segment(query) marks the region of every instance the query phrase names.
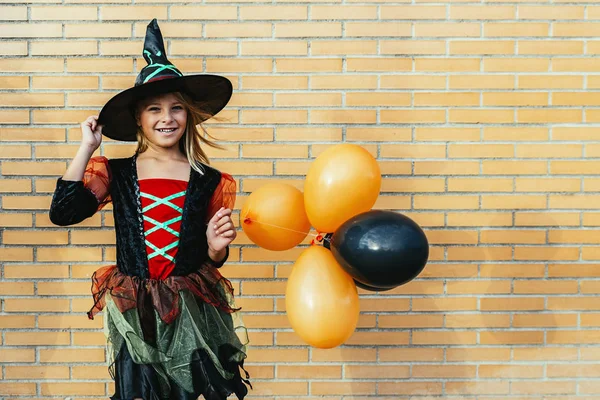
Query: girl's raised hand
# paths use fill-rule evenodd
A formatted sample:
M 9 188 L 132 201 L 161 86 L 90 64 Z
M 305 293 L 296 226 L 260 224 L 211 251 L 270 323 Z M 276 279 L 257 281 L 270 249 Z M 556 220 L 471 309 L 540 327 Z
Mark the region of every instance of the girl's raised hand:
M 227 208 L 221 207 L 215 214 L 208 223 L 207 232 L 207 241 L 210 250 L 217 253 L 225 249 L 236 237 L 237 233 L 232 221 L 231 216 L 232 210 Z
M 81 123 L 82 138 L 81 143 L 81 147 L 84 147 L 92 152 L 94 152 L 100 145 L 102 141 L 102 126 L 98 124 L 98 116 L 89 116 L 85 121 Z

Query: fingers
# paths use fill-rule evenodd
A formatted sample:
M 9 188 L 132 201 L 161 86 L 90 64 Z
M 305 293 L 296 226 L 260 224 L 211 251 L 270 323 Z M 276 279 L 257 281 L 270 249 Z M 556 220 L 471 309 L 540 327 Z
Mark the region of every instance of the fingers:
M 210 224 L 214 226 L 215 225 L 224 217 L 229 216 L 232 214 L 232 210 L 221 207 L 210 220 Z
M 232 222 L 229 221 L 231 220 L 225 220 L 225 221 L 221 223 L 221 220 L 218 225 L 217 223 L 217 228 L 215 229 L 215 233 L 218 234 L 219 234 L 232 230 L 234 230 L 234 226 Z

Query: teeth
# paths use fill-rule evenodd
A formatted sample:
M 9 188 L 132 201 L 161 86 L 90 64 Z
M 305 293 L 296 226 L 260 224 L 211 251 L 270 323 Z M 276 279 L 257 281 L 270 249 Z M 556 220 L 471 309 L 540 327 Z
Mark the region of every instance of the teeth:
M 175 128 L 170 128 L 172 129 L 159 129 L 159 131 L 165 133 L 169 133 L 175 131 Z

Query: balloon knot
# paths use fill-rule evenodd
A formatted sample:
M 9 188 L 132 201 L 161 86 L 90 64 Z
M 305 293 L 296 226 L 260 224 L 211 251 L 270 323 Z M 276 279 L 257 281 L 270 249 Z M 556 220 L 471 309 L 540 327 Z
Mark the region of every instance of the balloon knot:
M 252 222 L 252 221 L 250 217 L 246 217 L 243 222 L 246 224 L 251 224 Z

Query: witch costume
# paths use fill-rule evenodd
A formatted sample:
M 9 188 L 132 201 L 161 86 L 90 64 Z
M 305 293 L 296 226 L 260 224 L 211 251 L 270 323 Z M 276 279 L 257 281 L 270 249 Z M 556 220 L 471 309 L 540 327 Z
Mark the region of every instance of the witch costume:
M 138 180 L 135 156 L 129 158 L 108 160 L 104 157 L 94 157 L 89 162 L 82 182 L 58 179 L 50 210 L 51 222 L 61 226 L 76 224 L 91 216 L 107 204 L 112 202 L 116 237 L 116 264 L 100 268 L 92 275 L 92 292 L 94 303 L 88 315 L 91 320 L 99 311 L 104 311 L 104 326 L 111 357 L 109 370 L 115 382 L 114 400 L 195 400 L 202 394 L 206 400 L 223 400 L 233 393 L 241 400 L 248 394 L 249 375 L 242 366 L 246 357 L 247 333 L 233 300 L 233 286 L 218 272 L 230 253 L 227 247 L 226 258 L 217 263 L 208 257 L 207 223 L 221 207 L 232 208 L 235 200 L 235 182 L 231 176 L 203 164 L 201 173 L 191 168 L 189 181 L 159 178 Z M 232 85 L 226 78 L 212 75 L 197 75 L 183 76 L 166 58 L 163 41 L 157 22 L 153 20 L 148 26 L 144 46 L 144 56 L 148 64 L 139 74 L 134 87 L 118 94 L 105 105 L 100 114 L 98 123 L 103 126 L 103 134 L 116 140 L 135 141 L 136 123 L 132 108 L 136 101 L 151 95 L 176 91 L 184 92 L 213 115 L 220 111 L 231 97 Z

